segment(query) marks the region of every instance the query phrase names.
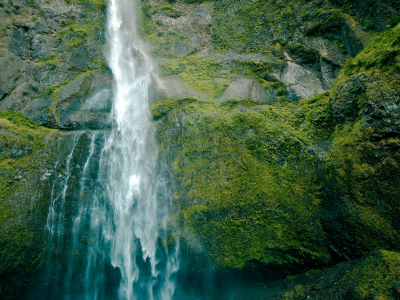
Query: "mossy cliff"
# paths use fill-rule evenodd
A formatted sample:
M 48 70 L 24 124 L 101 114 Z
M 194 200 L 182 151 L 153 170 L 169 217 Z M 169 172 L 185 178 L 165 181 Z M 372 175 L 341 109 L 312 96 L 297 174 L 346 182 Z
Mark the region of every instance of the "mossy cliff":
M 400 25 L 387 31 L 373 35 L 368 45 L 354 58 L 348 60 L 330 91 L 297 103 L 265 104 L 250 100 L 227 99 L 223 102 L 189 97 L 176 100 L 160 101 L 152 106 L 153 115 L 158 122 L 157 137 L 160 149 L 160 159 L 168 164 L 168 171 L 164 175 L 172 181 L 175 189 L 174 200 L 177 212 L 174 216 L 182 242 L 181 250 L 184 256 L 191 257 L 189 268 L 196 270 L 212 265 L 217 270 L 228 268 L 251 268 L 259 264 L 277 267 L 284 273 L 293 273 L 330 266 L 337 262 L 361 257 L 376 249 L 400 251 L 398 187 L 399 169 L 399 115 Z M 370 285 L 368 292 L 363 292 L 363 278 L 357 278 L 350 282 L 360 294 L 386 295 L 378 299 L 392 299 L 392 280 L 399 280 L 396 276 L 380 286 Z
M 159 150 L 159 171 L 173 190 L 173 206 L 169 227 L 171 234 L 180 237 L 181 269 L 185 272 L 256 270 L 270 276 L 309 273 L 288 279 L 284 299 L 303 299 L 309 296 L 318 299 L 390 299 L 399 297 L 398 253 L 400 249 L 399 223 L 399 124 L 400 50 L 399 0 L 329 1 L 260 1 L 145 0 L 138 3 L 139 31 L 155 63 L 150 92 Z M 77 257 L 86 251 L 89 237 L 83 232 L 79 234 L 79 252 L 70 247 L 73 220 L 80 203 L 84 203 L 100 188 L 99 157 L 107 132 L 62 130 L 101 130 L 111 127 L 112 77 L 103 56 L 105 37 L 106 3 L 101 1 L 17 1 L 0 4 L 1 29 L 0 35 L 0 161 L 0 298 L 23 299 L 28 286 L 45 287 L 44 275 L 52 264 L 62 269 L 73 255 Z M 65 189 L 65 216 L 61 219 L 65 227 L 59 242 L 52 243 L 47 224 L 52 201 Z M 83 166 L 88 161 L 87 174 L 83 174 Z M 62 276 L 55 280 L 62 287 Z M 53 207 L 56 214 L 62 210 Z

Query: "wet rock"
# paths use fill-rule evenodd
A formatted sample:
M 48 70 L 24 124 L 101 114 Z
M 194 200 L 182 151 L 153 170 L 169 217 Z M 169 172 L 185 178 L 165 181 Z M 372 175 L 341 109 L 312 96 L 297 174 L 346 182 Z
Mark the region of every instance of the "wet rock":
M 24 83 L 16 87 L 11 93 L 11 94 L 0 102 L 0 109 L 3 110 L 13 110 L 18 111 L 23 109 L 27 104 L 30 101 L 31 91 L 29 83 L 25 82 Z
M 38 20 L 34 23 L 35 25 L 30 28 L 34 29 L 37 33 L 49 33 L 50 31 L 49 27 L 48 27 L 44 18 L 39 18 L 39 20 Z

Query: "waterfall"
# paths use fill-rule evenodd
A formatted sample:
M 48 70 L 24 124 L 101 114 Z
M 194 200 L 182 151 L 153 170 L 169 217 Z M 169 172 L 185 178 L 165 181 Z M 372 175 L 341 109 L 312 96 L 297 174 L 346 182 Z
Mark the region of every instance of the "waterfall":
M 164 225 L 167 217 L 164 204 L 161 208 L 157 196 L 157 189 L 158 183 L 155 174 L 156 152 L 154 138 L 154 130 L 151 128 L 148 91 L 152 66 L 151 60 L 146 54 L 137 33 L 135 13 L 135 1 L 129 0 L 111 0 L 109 4 L 108 17 L 109 43 L 110 50 L 109 61 L 115 80 L 114 104 L 113 108 L 116 127 L 112 133 L 112 146 L 110 155 L 108 189 L 108 197 L 113 214 L 105 233 L 111 243 L 111 264 L 120 269 L 122 277 L 119 293 L 120 300 L 141 299 L 153 299 L 168 300 L 172 298 L 174 291 L 174 284 L 170 277 L 177 270 L 178 264 L 175 250 L 171 255 L 165 245 L 165 238 L 158 233 L 158 229 Z
M 156 173 L 157 151 L 155 140 L 155 130 L 150 113 L 148 89 L 151 77 L 152 61 L 146 53 L 137 33 L 135 13 L 135 0 L 111 0 L 108 5 L 108 28 L 109 64 L 115 78 L 113 110 L 114 127 L 111 131 L 75 133 L 71 135 L 72 144 L 65 161 L 65 171 L 59 166 L 60 176 L 54 179 L 51 192 L 51 201 L 46 226 L 49 262 L 44 292 L 36 292 L 32 299 L 136 300 L 171 300 L 175 290 L 174 276 L 178 269 L 178 242 L 167 245 L 166 230 L 170 197 L 166 183 Z

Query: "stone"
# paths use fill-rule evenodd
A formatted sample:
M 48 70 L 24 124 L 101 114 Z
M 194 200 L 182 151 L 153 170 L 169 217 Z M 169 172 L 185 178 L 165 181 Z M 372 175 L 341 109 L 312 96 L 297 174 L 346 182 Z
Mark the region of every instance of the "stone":
M 312 37 L 306 39 L 305 42 L 306 45 L 309 45 L 309 47 L 315 50 L 319 53 L 321 57 L 335 65 L 339 67 L 343 67 L 346 61 L 346 55 L 332 43 L 332 42 L 325 38 L 321 37 Z
M 9 53 L 4 56 L 0 57 L 0 101 L 6 94 L 9 95 L 11 90 L 16 89 L 15 82 L 21 74 L 24 68 L 25 63 L 18 57 L 17 57 L 11 53 Z M 1 101 L 0 103 L 0 110 L 1 108 Z
M 23 109 L 27 104 L 30 100 L 30 87 L 29 83 L 25 82 L 24 83 L 16 87 L 11 94 L 0 102 L 0 109 L 3 110 L 10 110 L 19 111 Z
M 269 101 L 269 95 L 268 95 L 266 90 L 260 83 L 256 82 L 253 87 L 251 94 L 251 97 L 253 101 L 264 103 L 268 98 Z
M 12 40 L 9 47 L 10 51 L 22 59 L 28 59 L 30 55 L 31 43 L 31 38 L 29 37 L 25 28 L 14 28 L 12 31 Z
M 36 34 L 32 41 L 32 51 L 31 55 L 32 59 L 35 59 L 40 58 L 45 59 L 49 58 L 51 54 L 53 54 L 54 41 L 55 40 L 50 37 L 39 34 Z
M 255 80 L 250 78 L 242 77 L 238 76 L 235 81 L 231 82 L 227 88 L 222 95 L 222 96 L 217 99 L 215 99 L 215 101 L 220 102 L 222 102 L 228 99 L 232 99 L 245 100 L 252 96 L 251 95 L 252 88 L 255 82 Z
M 288 90 L 289 94 L 290 100 L 295 101 L 312 97 L 325 91 L 319 78 L 311 71 L 299 65 L 289 61 L 288 66 L 282 73 L 273 73 L 274 76 L 284 83 Z
M 23 109 L 23 112 L 30 118 L 40 125 L 44 125 L 50 127 L 57 127 L 58 123 L 54 112 L 55 110 L 55 104 L 56 104 L 50 95 L 45 95 L 38 98 L 31 102 L 28 106 Z

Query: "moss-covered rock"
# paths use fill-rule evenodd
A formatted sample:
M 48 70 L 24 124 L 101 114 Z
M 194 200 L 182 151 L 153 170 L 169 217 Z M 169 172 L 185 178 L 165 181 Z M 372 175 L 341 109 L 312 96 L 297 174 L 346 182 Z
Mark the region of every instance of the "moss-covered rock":
M 311 271 L 304 274 L 286 280 L 287 290 L 281 299 L 289 300 L 302 299 L 377 299 L 385 300 L 398 299 L 398 286 L 400 279 L 400 254 L 396 252 L 382 251 L 376 251 L 364 258 L 342 263 L 332 268 L 322 271 Z
M 316 169 L 316 154 L 302 134 L 295 131 L 285 124 L 292 121 L 296 111 L 290 108 L 265 107 L 257 110 L 236 102 L 228 101 L 217 105 L 212 102 L 191 100 L 171 109 L 158 125 L 158 141 L 160 148 L 161 159 L 167 161 L 171 169 L 171 174 L 164 174 L 173 179 L 176 184 L 174 198 L 175 204 L 178 210 L 176 214 L 182 236 L 189 248 L 196 248 L 200 243 L 215 268 L 243 268 L 250 260 L 256 260 L 265 264 L 276 264 L 291 271 L 306 268 L 309 263 L 324 266 L 330 263 L 330 256 L 325 244 L 324 233 L 315 213 L 319 204 L 320 184 Z
M 392 45 L 397 45 L 399 26 L 380 34 L 355 58 L 349 61 L 332 90 L 296 104 L 286 104 L 257 106 L 255 102 L 240 102 L 234 99 L 217 104 L 211 101 L 191 99 L 171 100 L 153 105 L 153 114 L 160 119 L 157 130 L 161 159 L 168 164 L 171 172 L 165 175 L 174 182 L 176 207 L 179 212 L 175 215 L 185 247 L 196 253 L 204 250 L 208 260 L 216 268 L 245 268 L 253 259 L 265 264 L 278 265 L 287 272 L 297 272 L 313 265 L 326 266 L 334 262 L 360 257 L 375 249 L 400 250 L 398 228 L 399 204 L 397 200 L 398 180 L 398 106 L 397 51 Z M 369 62 L 383 51 L 390 52 L 391 65 Z
M 328 182 L 326 196 L 326 228 L 337 252 L 343 257 L 354 257 L 365 254 L 374 249 L 399 249 L 399 204 L 397 196 L 399 171 L 398 147 L 399 143 L 399 115 L 398 115 L 400 79 L 397 73 L 399 66 L 399 52 L 395 46 L 399 41 L 400 26 L 379 35 L 372 43 L 344 68 L 330 100 L 334 120 L 336 124 L 331 151 L 326 160 L 326 171 Z M 380 63 L 380 56 L 389 53 L 390 64 Z

